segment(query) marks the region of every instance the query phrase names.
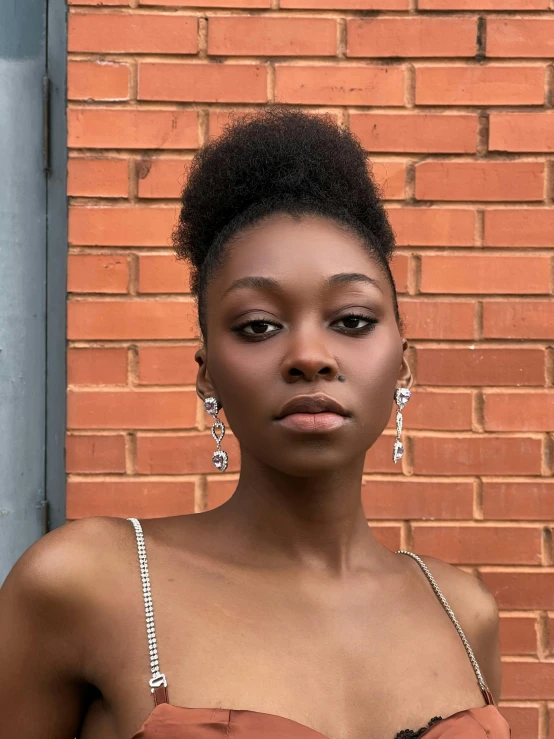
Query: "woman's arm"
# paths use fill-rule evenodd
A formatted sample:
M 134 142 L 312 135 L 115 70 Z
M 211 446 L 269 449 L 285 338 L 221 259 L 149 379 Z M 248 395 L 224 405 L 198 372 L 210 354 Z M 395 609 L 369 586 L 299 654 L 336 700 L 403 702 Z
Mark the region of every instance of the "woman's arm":
M 468 615 L 469 623 L 467 636 L 471 644 L 484 678 L 497 704 L 500 698 L 501 686 L 501 663 L 499 639 L 499 616 L 497 604 L 492 594 L 481 581 L 474 578 L 473 588 L 470 594 L 470 599 L 474 608 L 473 618 Z
M 87 708 L 87 695 L 90 689 L 83 678 L 84 643 L 82 626 L 86 619 L 87 591 L 90 587 L 91 556 L 88 550 L 85 522 L 75 522 L 48 534 L 27 550 L 15 565 L 0 591 L 0 739 L 75 739 Z
M 497 605 L 494 597 L 481 580 L 472 575 L 433 557 L 425 556 L 424 560 L 435 577 L 443 593 L 456 616 L 471 646 L 485 681 L 497 704 L 500 697 L 501 683 L 501 667 L 499 641 L 499 617 Z

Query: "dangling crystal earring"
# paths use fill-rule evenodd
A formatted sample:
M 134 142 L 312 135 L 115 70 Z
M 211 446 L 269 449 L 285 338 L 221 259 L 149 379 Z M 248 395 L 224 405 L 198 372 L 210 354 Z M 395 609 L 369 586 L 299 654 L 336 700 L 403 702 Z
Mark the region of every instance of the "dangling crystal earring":
M 225 433 L 225 425 L 218 417 L 219 406 L 217 400 L 213 397 L 209 397 L 204 400 L 205 409 L 215 420 L 211 428 L 211 432 L 212 436 L 216 442 L 217 448 L 212 456 L 212 460 L 215 467 L 222 472 L 226 471 L 228 464 L 228 456 L 226 452 L 221 449 L 221 442 Z
M 396 389 L 394 396 L 398 409 L 396 413 L 396 437 L 393 448 L 393 462 L 396 463 L 401 459 L 404 453 L 404 447 L 401 441 L 401 436 L 403 425 L 403 420 L 402 411 L 409 400 L 411 396 L 411 391 L 406 388 Z

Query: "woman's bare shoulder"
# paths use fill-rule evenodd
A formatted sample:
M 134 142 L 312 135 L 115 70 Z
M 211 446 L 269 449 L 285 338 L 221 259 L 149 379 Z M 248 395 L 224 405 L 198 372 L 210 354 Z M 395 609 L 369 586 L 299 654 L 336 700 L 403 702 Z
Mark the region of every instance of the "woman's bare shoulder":
M 46 535 L 26 550 L 13 567 L 0 591 L 0 652 L 4 669 L 0 677 L 0 711 L 7 721 L 6 736 L 19 736 L 23 739 L 40 739 L 47 736 L 71 737 L 75 736 L 85 711 L 92 684 L 88 673 L 91 644 L 91 627 L 109 602 L 106 597 L 106 587 L 112 587 L 133 555 L 133 534 L 131 524 L 122 520 L 97 517 L 69 523 Z M 21 676 L 18 680 L 11 679 L 13 675 Z M 57 710 L 61 704 L 64 711 Z
M 469 627 L 481 627 L 485 628 L 498 620 L 498 610 L 495 598 L 483 582 L 473 574 L 434 557 L 424 556 L 420 557 L 426 564 L 458 619 L 462 619 Z
M 100 597 L 107 579 L 119 580 L 132 557 L 137 557 L 133 542 L 134 535 L 130 523 L 123 520 L 105 517 L 93 517 L 68 523 L 42 537 L 23 553 L 8 575 L 0 592 L 0 601 L 4 613 L 10 613 L 12 619 L 17 619 L 19 613 L 26 613 L 27 628 L 34 627 L 52 635 L 65 628 L 64 641 L 69 641 L 72 637 L 76 642 L 83 635 L 78 632 L 86 628 L 87 615 L 94 611 L 91 607 Z
M 494 596 L 480 579 L 471 573 L 432 557 L 421 557 L 432 574 L 455 615 L 466 636 L 493 695 L 498 698 L 500 685 L 499 615 L 497 603 Z
M 45 605 L 51 602 L 58 605 L 66 599 L 71 600 L 80 594 L 84 594 L 90 586 L 98 585 L 96 577 L 108 560 L 113 567 L 115 553 L 126 550 L 125 539 L 129 540 L 132 530 L 129 523 L 121 519 L 102 517 L 92 517 L 70 522 L 45 535 L 26 550 L 13 567 L 4 584 L 2 591 L 9 593 L 16 592 L 22 597 Z

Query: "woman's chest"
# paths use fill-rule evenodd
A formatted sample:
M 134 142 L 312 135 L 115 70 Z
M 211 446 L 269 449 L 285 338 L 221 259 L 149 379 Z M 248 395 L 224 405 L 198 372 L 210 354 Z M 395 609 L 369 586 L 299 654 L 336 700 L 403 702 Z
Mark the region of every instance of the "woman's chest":
M 386 600 L 378 606 L 358 595 L 340 600 L 332 592 L 326 600 L 266 587 L 223 589 L 190 588 L 188 600 L 171 587 L 156 599 L 157 644 L 161 670 L 169 682 L 169 700 L 177 707 L 226 707 L 278 715 L 312 727 L 331 739 L 364 739 L 394 737 L 397 730 L 408 727 L 418 728 L 439 712 L 446 716 L 467 706 L 479 705 L 479 694 L 464 651 L 449 623 L 443 625 L 440 610 L 417 613 Z M 113 614 L 96 656 L 97 684 L 106 700 L 88 716 L 81 739 L 129 739 L 153 708 L 149 687 L 149 649 L 140 603 L 130 603 Z

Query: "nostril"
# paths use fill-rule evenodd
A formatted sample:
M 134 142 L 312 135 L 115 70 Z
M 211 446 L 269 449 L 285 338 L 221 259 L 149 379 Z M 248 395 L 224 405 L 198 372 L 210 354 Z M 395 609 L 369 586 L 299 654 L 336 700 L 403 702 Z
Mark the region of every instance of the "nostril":
M 289 374 L 293 376 L 298 376 L 303 374 L 301 370 L 298 369 L 293 367 L 289 370 Z

